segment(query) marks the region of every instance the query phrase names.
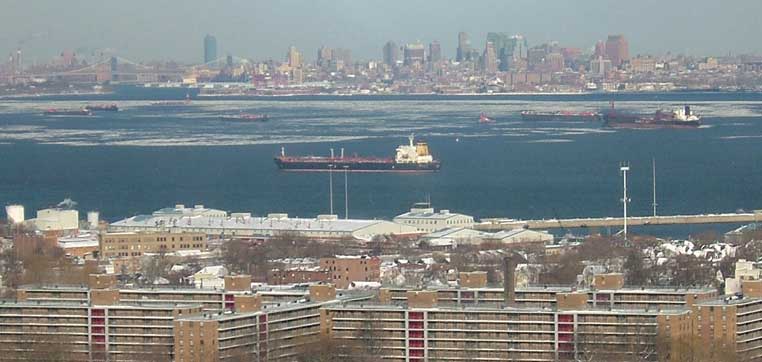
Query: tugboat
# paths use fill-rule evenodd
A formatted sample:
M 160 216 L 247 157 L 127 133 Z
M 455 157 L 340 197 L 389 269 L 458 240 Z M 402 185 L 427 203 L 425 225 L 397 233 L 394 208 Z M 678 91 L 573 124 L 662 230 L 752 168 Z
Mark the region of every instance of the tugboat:
M 89 110 L 85 108 L 81 109 L 49 109 L 44 112 L 44 115 L 49 116 L 91 116 L 94 114 Z
M 604 126 L 611 128 L 642 129 L 669 128 L 678 129 L 693 128 L 697 128 L 701 125 L 699 116 L 693 113 L 689 105 L 671 111 L 657 110 L 652 116 L 648 116 L 618 112 L 614 107 L 612 102 L 610 110 L 604 114 Z
M 330 157 L 320 156 L 287 156 L 281 147 L 281 155 L 274 158 L 275 163 L 279 169 L 289 171 L 327 171 L 334 170 L 339 171 L 344 170 L 352 172 L 432 172 L 439 171 L 441 167 L 440 161 L 433 158 L 426 142 L 415 142 L 412 134 L 409 138 L 409 144 L 397 146 L 395 158 L 356 157 L 344 157 L 343 148 L 340 157 L 335 157 L 332 150 Z
M 269 120 L 269 116 L 266 114 L 254 114 L 242 113 L 238 115 L 226 115 L 220 116 L 220 120 L 223 121 L 246 122 L 264 122 Z
M 479 123 L 482 124 L 488 124 L 495 123 L 495 120 L 492 118 L 488 117 L 486 113 L 482 112 L 481 114 L 480 112 Z

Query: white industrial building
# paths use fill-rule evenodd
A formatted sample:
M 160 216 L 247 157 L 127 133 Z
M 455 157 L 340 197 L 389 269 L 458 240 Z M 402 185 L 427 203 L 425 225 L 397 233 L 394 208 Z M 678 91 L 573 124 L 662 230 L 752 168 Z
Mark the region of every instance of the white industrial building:
M 205 209 L 200 205 L 190 210 L 179 206 L 174 209 L 162 209 L 150 215 L 140 215 L 115 222 L 109 226 L 109 231 L 118 232 L 152 231 L 171 232 L 202 232 L 214 237 L 271 237 L 289 233 L 293 233 L 306 237 L 318 239 L 334 239 L 351 238 L 370 241 L 376 235 L 407 235 L 419 233 L 414 227 L 381 220 L 338 219 L 337 215 L 320 215 L 315 218 L 293 218 L 281 213 L 269 214 L 265 217 L 256 217 L 248 213 L 227 213 L 219 210 Z
M 34 226 L 35 229 L 42 231 L 71 231 L 79 229 L 79 214 L 77 210 L 54 208 L 38 210 L 36 218 L 28 220 L 27 222 Z
M 541 243 L 548 243 L 553 242 L 554 236 L 546 231 L 523 229 L 514 229 L 512 230 L 502 231 L 495 233 L 490 233 L 484 240 L 492 242 L 499 242 L 505 244 L 518 244 Z
M 396 223 L 410 226 L 416 228 L 417 231 L 429 233 L 450 228 L 472 228 L 474 224 L 474 217 L 457 213 L 452 213 L 448 210 L 441 210 L 437 213 L 428 203 L 420 203 L 414 205 L 409 212 L 397 216 L 392 220 Z
M 7 220 L 9 224 L 19 224 L 25 222 L 25 211 L 24 206 L 20 205 L 7 205 L 6 210 Z
M 493 242 L 507 244 L 529 244 L 533 243 L 544 244 L 552 242 L 554 239 L 553 235 L 545 231 L 541 231 L 522 229 L 517 229 L 493 233 L 485 232 L 467 228 L 457 227 L 437 231 L 426 235 L 422 237 L 422 241 L 424 241 L 434 248 L 445 249 L 454 248 L 460 245 L 478 245 L 484 242 Z

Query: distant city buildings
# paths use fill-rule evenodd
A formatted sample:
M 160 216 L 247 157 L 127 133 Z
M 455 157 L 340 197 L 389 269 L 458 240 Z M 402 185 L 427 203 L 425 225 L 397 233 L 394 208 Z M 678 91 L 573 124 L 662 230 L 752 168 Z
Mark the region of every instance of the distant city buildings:
M 217 41 L 215 37 L 211 35 L 207 34 L 204 39 L 204 64 L 208 64 L 218 59 L 217 50 Z
M 321 46 L 314 61 L 307 61 L 301 50 L 291 46 L 283 59 L 237 61 L 241 58 L 228 53 L 221 62 L 216 38 L 211 33 L 204 37 L 204 65 L 186 65 L 171 61 L 144 64 L 119 58 L 109 50 L 91 54 L 62 49 L 48 62 L 22 63 L 22 49 L 14 49 L 0 65 L 0 84 L 18 86 L 22 88 L 0 89 L 0 93 L 18 93 L 20 89 L 29 94 L 91 91 L 94 84 L 99 91 L 110 92 L 112 82 L 118 81 L 122 85 L 131 84 L 168 83 L 197 88 L 200 93 L 212 95 L 241 94 L 258 95 L 303 94 L 407 94 L 411 93 L 446 94 L 525 92 L 645 91 L 729 89 L 762 89 L 762 56 L 734 55 L 699 57 L 672 54 L 631 56 L 628 41 L 624 35 L 612 35 L 590 47 L 572 47 L 554 42 L 530 46 L 525 36 L 502 32 L 488 32 L 484 43 L 474 47 L 467 32 L 459 32 L 454 57 L 445 56 L 440 41 L 419 42 L 389 41 L 383 45 L 380 59 L 354 60 L 350 48 Z

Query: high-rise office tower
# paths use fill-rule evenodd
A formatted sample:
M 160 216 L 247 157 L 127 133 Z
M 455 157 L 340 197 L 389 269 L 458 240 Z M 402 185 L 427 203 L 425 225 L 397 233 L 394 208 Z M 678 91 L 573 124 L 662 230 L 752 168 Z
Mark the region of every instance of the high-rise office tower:
M 434 41 L 429 44 L 429 50 L 428 61 L 431 62 L 437 62 L 441 60 L 442 59 L 441 46 L 440 42 L 438 41 Z
M 330 62 L 333 57 L 333 50 L 334 49 L 323 46 L 322 46 L 318 49 L 317 56 L 317 64 L 321 67 L 329 65 Z
M 484 71 L 488 74 L 495 74 L 497 71 L 497 55 L 495 47 L 493 43 L 488 41 L 486 44 L 484 52 L 482 58 Z
M 458 35 L 458 45 L 456 55 L 456 61 L 460 62 L 464 61 L 469 60 L 470 54 L 470 42 L 468 34 L 464 32 L 460 32 Z
M 389 41 L 383 46 L 383 57 L 384 63 L 390 66 L 394 66 L 398 60 L 399 56 L 399 50 L 395 42 Z
M 596 43 L 595 48 L 593 56 L 594 60 L 600 57 L 606 58 L 606 49 L 605 44 L 603 41 L 599 41 L 597 42 Z
M 302 65 L 302 61 L 303 61 L 301 52 L 299 52 L 295 46 L 291 46 L 287 54 L 287 59 L 288 63 L 291 68 L 300 68 Z
M 511 37 L 512 45 L 512 56 L 513 60 L 518 60 L 527 58 L 528 43 L 526 38 L 521 35 L 515 35 Z
M 613 67 L 619 67 L 625 62 L 629 60 L 629 46 L 627 41 L 623 35 L 609 35 L 607 40 L 605 46 L 606 57 L 611 61 Z
M 217 41 L 215 37 L 211 35 L 207 34 L 204 38 L 204 63 L 206 64 L 215 61 L 217 58 Z
M 489 32 L 487 35 L 487 42 L 491 42 L 494 46 L 497 54 L 498 66 L 501 71 L 505 71 L 509 70 L 510 60 L 512 53 L 513 49 L 512 42 L 510 37 L 507 33 L 503 33 Z
M 423 65 L 425 58 L 425 48 L 423 44 L 419 43 L 412 43 L 406 45 L 404 49 L 404 65 L 408 66 L 419 65 Z

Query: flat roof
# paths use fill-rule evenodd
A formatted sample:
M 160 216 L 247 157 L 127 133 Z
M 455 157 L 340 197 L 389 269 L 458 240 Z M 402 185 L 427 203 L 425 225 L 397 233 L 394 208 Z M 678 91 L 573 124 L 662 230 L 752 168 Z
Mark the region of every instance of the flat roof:
M 116 227 L 153 228 L 185 228 L 225 230 L 254 230 L 320 232 L 354 232 L 374 225 L 387 223 L 395 224 L 389 221 L 379 220 L 345 219 L 292 218 L 282 217 L 218 217 L 198 215 L 171 216 L 167 215 L 139 215 L 112 223 L 111 226 Z M 404 224 L 399 227 L 409 227 Z
M 328 308 L 332 309 L 355 310 L 388 310 L 403 311 L 408 310 L 442 312 L 473 312 L 496 313 L 533 313 L 546 314 L 555 313 L 594 314 L 628 315 L 639 314 L 672 314 L 670 315 L 682 314 L 690 312 L 687 307 L 638 309 L 636 308 L 612 308 L 588 307 L 577 309 L 560 309 L 553 307 L 528 307 L 522 306 L 514 307 L 476 306 L 470 305 L 448 306 L 422 307 L 410 307 L 405 304 L 380 304 L 377 302 L 361 303 L 339 304 Z
M 410 211 L 402 214 L 395 217 L 395 219 L 399 218 L 420 219 L 433 219 L 444 220 L 449 219 L 455 217 L 471 217 L 471 216 L 463 214 L 447 212 L 447 213 L 438 212 L 422 211 L 414 211 Z
M 326 301 L 318 301 L 300 300 L 289 302 L 285 302 L 274 304 L 263 304 L 261 310 L 242 313 L 231 311 L 224 311 L 213 313 L 204 313 L 185 317 L 178 319 L 181 321 L 197 321 L 208 320 L 223 321 L 249 317 L 274 312 L 281 312 L 302 309 L 320 307 L 328 305 L 363 301 L 372 298 L 374 294 L 366 292 L 356 291 L 345 292 L 337 293 L 337 298 Z

